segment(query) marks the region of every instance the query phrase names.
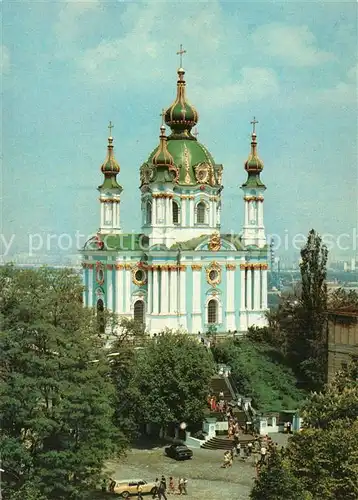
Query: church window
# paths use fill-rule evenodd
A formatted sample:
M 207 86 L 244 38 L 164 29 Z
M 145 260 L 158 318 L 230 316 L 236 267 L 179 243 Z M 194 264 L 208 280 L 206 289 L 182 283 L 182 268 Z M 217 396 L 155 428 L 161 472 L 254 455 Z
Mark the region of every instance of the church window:
M 148 201 L 146 205 L 146 224 L 151 224 L 152 222 L 152 203 Z
M 105 328 L 104 309 L 104 304 L 102 299 L 99 299 L 97 302 L 97 321 L 99 333 L 102 334 L 105 332 Z
M 137 300 L 134 304 L 134 322 L 139 326 L 144 326 L 144 304 L 143 300 Z
M 179 224 L 179 207 L 177 202 L 174 201 L 172 202 L 173 224 Z
M 140 282 L 140 281 L 144 281 L 145 277 L 145 274 L 143 270 L 139 269 L 135 272 L 135 279 Z
M 211 270 L 209 273 L 209 278 L 212 282 L 213 281 L 217 280 L 218 276 L 218 274 L 219 274 L 217 270 Z
M 208 324 L 216 324 L 218 321 L 218 304 L 216 300 L 212 299 L 211 299 L 208 304 Z
M 200 202 L 197 206 L 197 223 L 200 224 L 204 224 L 205 222 L 205 215 L 206 207 L 204 202 Z

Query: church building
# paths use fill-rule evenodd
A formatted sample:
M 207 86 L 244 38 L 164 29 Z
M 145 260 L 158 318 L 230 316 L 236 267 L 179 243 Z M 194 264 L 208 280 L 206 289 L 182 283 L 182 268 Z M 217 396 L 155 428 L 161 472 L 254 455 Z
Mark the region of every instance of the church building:
M 105 308 L 124 317 L 133 318 L 151 334 L 167 328 L 178 329 L 196 334 L 209 331 L 245 333 L 251 325 L 262 326 L 266 325 L 268 256 L 263 216 L 265 186 L 260 177 L 264 166 L 257 153 L 256 122 L 254 118 L 250 153 L 244 165 L 242 191 L 242 212 L 237 214 L 238 226 L 232 234 L 221 233 L 221 214 L 224 182 L 223 165 L 216 162 L 206 147 L 199 142 L 194 128 L 199 120 L 198 111 L 187 101 L 186 92 L 185 71 L 181 66 L 177 72 L 178 76 L 175 101 L 162 113 L 163 120 L 156 147 L 139 169 L 140 191 L 141 232 L 129 232 L 131 221 L 123 221 L 123 230 L 120 214 L 121 202 L 126 203 L 125 165 L 120 179 L 120 166 L 115 157 L 112 133 L 108 139 L 107 156 L 101 167 L 103 178 L 99 188 L 100 226 L 96 235 L 87 242 L 83 250 L 84 305 L 101 311 Z

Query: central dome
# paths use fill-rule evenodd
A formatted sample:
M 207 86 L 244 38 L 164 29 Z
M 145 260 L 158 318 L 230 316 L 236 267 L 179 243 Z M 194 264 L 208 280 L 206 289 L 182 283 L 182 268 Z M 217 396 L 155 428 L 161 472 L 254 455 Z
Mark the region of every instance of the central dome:
M 191 130 L 197 123 L 199 118 L 198 113 L 194 107 L 186 100 L 185 89 L 186 84 L 184 77 L 185 72 L 183 68 L 178 68 L 177 95 L 175 101 L 169 106 L 165 112 L 165 123 L 172 129 L 173 135 L 182 134 L 189 136 Z
M 207 167 L 207 171 L 213 169 L 215 162 L 212 156 L 204 146 L 193 137 L 189 139 L 176 140 L 168 138 L 167 144 L 167 149 L 174 161 L 175 166 L 179 168 L 179 177 L 176 183 L 183 185 L 195 185 L 200 182 L 196 173 L 196 166 L 202 165 Z M 147 163 L 152 165 L 159 149 L 159 145 L 151 154 L 148 159 Z

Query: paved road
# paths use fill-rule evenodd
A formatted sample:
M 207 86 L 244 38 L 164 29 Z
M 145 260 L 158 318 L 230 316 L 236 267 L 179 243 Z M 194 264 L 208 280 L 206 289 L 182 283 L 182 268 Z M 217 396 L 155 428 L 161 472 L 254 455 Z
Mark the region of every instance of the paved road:
M 252 459 L 249 464 L 236 458 L 231 469 L 220 468 L 223 458 L 223 450 L 215 450 L 193 449 L 194 455 L 193 460 L 178 462 L 165 456 L 162 448 L 155 448 L 150 450 L 142 450 L 134 449 L 128 453 L 127 457 L 118 462 L 109 464 L 109 469 L 114 478 L 119 479 L 142 478 L 148 481 L 152 481 L 164 474 L 168 480 L 169 476 L 173 476 L 176 485 L 180 476 L 186 477 L 188 481 L 188 500 L 248 500 L 255 474 L 255 470 Z

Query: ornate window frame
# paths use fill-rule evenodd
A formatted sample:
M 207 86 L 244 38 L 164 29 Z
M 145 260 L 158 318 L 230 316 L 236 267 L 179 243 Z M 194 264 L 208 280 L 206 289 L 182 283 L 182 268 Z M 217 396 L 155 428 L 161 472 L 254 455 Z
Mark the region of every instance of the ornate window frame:
M 223 312 L 222 303 L 220 298 L 219 295 L 216 295 L 210 294 L 207 298 L 205 302 L 205 323 L 206 327 L 207 327 L 213 324 L 208 322 L 208 314 L 209 302 L 214 299 L 217 303 L 217 322 L 214 324 L 221 325 L 223 321 Z
M 194 211 L 194 215 L 195 225 L 200 226 L 205 226 L 209 224 L 209 206 L 207 202 L 203 199 L 199 199 L 195 205 Z M 199 205 L 203 205 L 204 207 L 204 222 L 199 222 L 198 219 L 198 209 Z
M 215 261 L 213 261 L 207 266 L 205 270 L 206 272 L 206 277 L 207 283 L 213 287 L 215 287 L 221 283 L 222 275 L 222 269 L 219 263 Z M 212 273 L 216 273 L 215 277 Z

